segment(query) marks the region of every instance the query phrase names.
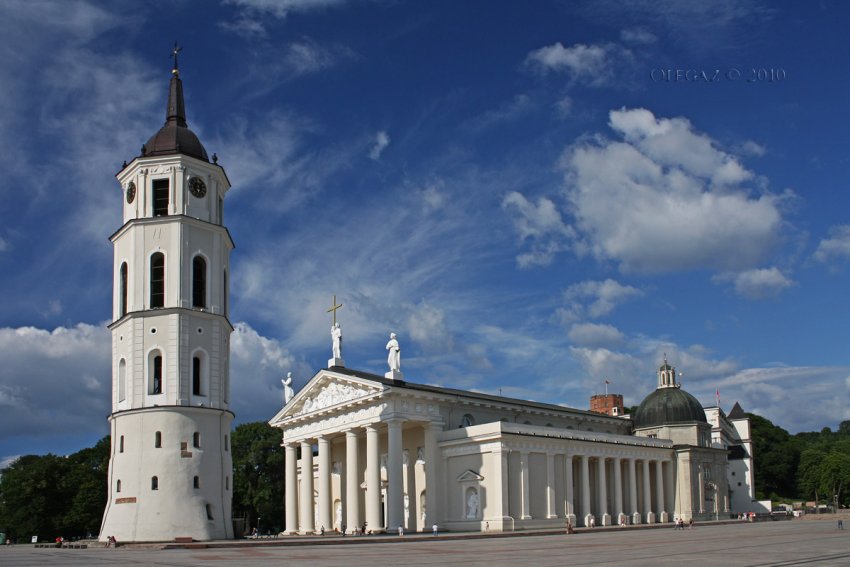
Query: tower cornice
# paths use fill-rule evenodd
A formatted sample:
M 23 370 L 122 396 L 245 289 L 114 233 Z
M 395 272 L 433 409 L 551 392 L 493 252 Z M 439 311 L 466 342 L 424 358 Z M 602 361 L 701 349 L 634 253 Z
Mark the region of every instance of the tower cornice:
M 202 318 L 211 320 L 220 319 L 226 323 L 229 332 L 233 332 L 234 327 L 226 315 L 205 309 L 180 307 L 162 307 L 164 308 L 147 309 L 129 312 L 123 316 L 107 325 L 107 330 L 112 330 L 130 319 L 143 318 L 155 316 L 169 315 L 178 313 L 186 315 L 193 315 Z
M 220 233 L 225 236 L 228 244 L 231 251 L 236 248 L 229 231 L 225 226 L 195 218 L 187 215 L 180 214 L 178 215 L 168 215 L 153 217 L 134 218 L 129 220 L 110 236 L 109 240 L 114 243 L 118 238 L 135 226 L 142 226 L 164 224 L 171 224 L 175 222 L 180 222 Z

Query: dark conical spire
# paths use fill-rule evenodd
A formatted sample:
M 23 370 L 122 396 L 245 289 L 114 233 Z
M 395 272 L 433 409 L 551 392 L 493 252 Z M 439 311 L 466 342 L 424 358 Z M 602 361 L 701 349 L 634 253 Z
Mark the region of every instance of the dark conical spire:
M 188 155 L 205 161 L 209 161 L 206 151 L 197 137 L 187 126 L 182 81 L 179 75 L 178 54 L 182 49 L 176 42 L 171 56 L 174 60 L 170 81 L 165 124 L 142 148 L 142 157 L 162 155 L 179 154 Z
M 172 56 L 174 60 L 174 65 L 171 72 L 172 76 L 170 81 L 170 85 L 166 117 L 166 123 L 173 122 L 182 127 L 187 127 L 185 115 L 185 106 L 183 94 L 182 82 L 179 76 L 178 53 L 183 49 L 175 42 L 174 48 L 172 52 Z

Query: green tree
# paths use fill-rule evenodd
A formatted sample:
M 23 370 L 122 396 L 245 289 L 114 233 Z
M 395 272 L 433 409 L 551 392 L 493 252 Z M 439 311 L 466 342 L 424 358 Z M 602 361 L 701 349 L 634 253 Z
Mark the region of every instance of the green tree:
M 68 464 L 65 458 L 49 454 L 44 456 L 29 455 L 21 457 L 4 470 L 0 482 L 0 525 L 4 527 L 13 539 L 24 540 L 36 534 L 42 539 L 51 539 L 59 535 L 63 517 L 71 497 L 63 491 L 63 479 L 68 469 Z
M 814 497 L 816 504 L 823 495 L 820 479 L 821 474 L 820 467 L 827 454 L 822 450 L 817 448 L 810 448 L 803 451 L 800 458 L 799 468 L 797 473 L 799 486 L 802 495 L 808 498 Z
M 775 425 L 765 418 L 754 414 L 747 414 L 751 422 L 751 436 L 753 443 L 756 497 L 763 500 L 771 495 L 780 495 L 786 497 L 796 495 L 798 490 L 797 471 L 800 459 L 800 442 L 796 439 L 791 437 L 787 431 Z
M 69 470 L 63 481 L 63 489 L 66 493 L 73 494 L 62 520 L 63 535 L 73 537 L 83 537 L 98 534 L 108 496 L 108 470 L 111 438 L 107 435 L 92 448 L 84 449 L 68 457 Z
M 283 528 L 283 493 L 284 452 L 281 446 L 281 431 L 263 422 L 254 422 L 238 425 L 232 435 L 232 446 L 234 471 L 233 494 L 233 518 L 246 517 L 246 529 L 256 526 L 258 517 L 262 518 L 261 530 L 277 532 Z

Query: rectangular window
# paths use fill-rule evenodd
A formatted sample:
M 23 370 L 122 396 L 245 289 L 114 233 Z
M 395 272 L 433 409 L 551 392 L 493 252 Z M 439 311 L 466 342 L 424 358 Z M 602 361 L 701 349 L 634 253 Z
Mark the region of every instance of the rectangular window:
M 161 432 L 157 431 L 156 433 L 155 431 L 155 448 L 161 448 L 162 446 L 162 439 Z
M 153 360 L 153 375 L 152 394 L 162 394 L 162 356 L 155 356 Z
M 165 283 L 165 272 L 164 253 L 158 252 L 151 256 L 150 261 L 150 308 L 159 308 L 164 307 Z
M 122 435 L 120 436 L 119 445 L 119 452 L 122 453 L 124 452 L 124 436 Z
M 196 431 L 193 435 L 193 446 L 196 448 L 200 448 L 200 433 Z
M 169 201 L 169 182 L 166 178 L 152 181 L 153 205 L 153 216 L 164 216 L 168 215 Z
M 201 361 L 200 357 L 196 356 L 193 359 L 192 381 L 193 387 L 193 395 L 197 396 L 201 396 Z

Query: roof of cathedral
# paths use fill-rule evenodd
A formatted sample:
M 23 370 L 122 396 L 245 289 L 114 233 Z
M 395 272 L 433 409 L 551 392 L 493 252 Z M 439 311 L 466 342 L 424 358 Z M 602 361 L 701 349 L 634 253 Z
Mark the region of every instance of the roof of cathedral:
M 183 154 L 209 162 L 207 153 L 197 136 L 188 128 L 185 116 L 185 108 L 182 84 L 177 66 L 176 53 L 175 54 L 175 64 L 172 70 L 166 116 L 166 121 L 163 127 L 156 133 L 142 146 L 141 157 L 177 154 Z
M 480 399 L 502 404 L 519 404 L 544 410 L 563 412 L 567 411 L 585 414 L 589 417 L 614 420 L 622 420 L 622 418 L 613 417 L 591 411 L 554 404 L 511 398 L 472 391 L 449 388 L 409 382 L 387 378 L 379 375 L 340 366 L 332 366 L 330 371 L 380 383 L 385 385 L 456 396 L 461 396 Z
M 632 417 L 635 429 L 671 424 L 695 422 L 707 422 L 706 415 L 699 401 L 692 395 L 678 387 L 661 387 L 648 395 L 639 406 Z

